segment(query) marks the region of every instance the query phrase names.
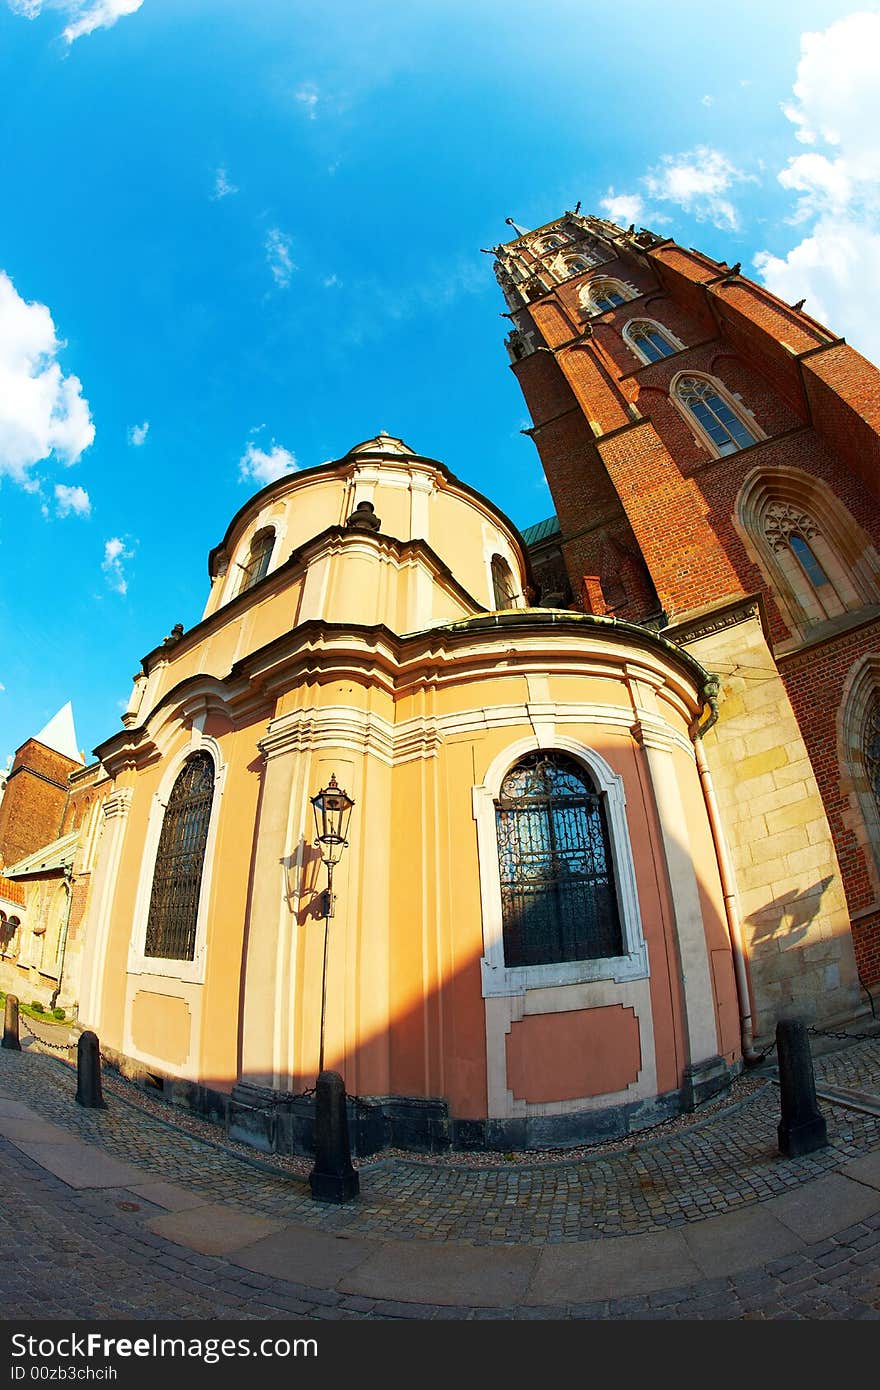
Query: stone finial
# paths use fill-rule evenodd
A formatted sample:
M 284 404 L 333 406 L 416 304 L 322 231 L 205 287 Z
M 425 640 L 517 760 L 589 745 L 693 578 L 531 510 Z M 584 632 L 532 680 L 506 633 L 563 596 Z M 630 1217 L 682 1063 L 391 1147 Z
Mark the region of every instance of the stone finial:
M 353 511 L 346 522 L 346 529 L 380 531 L 381 521 L 375 514 L 373 504 L 363 499 Z

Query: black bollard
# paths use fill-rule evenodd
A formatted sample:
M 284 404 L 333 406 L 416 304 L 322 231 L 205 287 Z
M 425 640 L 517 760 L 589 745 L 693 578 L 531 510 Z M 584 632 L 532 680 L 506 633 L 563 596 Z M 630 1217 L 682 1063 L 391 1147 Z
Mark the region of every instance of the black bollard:
M 779 1071 L 781 1110 L 781 1118 L 778 1128 L 779 1151 L 786 1157 L 805 1155 L 828 1145 L 826 1123 L 817 1106 L 815 1084 L 810 1046 L 806 1028 L 802 1021 L 786 1020 L 777 1024 L 776 1037 Z
M 78 1042 L 76 1102 L 85 1107 L 92 1108 L 107 1108 L 102 1093 L 99 1042 L 95 1032 L 87 1031 L 81 1034 Z
M 21 1051 L 19 1033 L 19 1001 L 16 996 L 11 994 L 6 996 L 4 1028 L 2 1048 Z
M 355 1198 L 359 1192 L 359 1177 L 351 1162 L 346 1107 L 346 1093 L 342 1077 L 334 1071 L 323 1071 L 317 1078 L 315 1112 L 315 1163 L 309 1179 L 312 1196 L 315 1200 L 340 1204 Z

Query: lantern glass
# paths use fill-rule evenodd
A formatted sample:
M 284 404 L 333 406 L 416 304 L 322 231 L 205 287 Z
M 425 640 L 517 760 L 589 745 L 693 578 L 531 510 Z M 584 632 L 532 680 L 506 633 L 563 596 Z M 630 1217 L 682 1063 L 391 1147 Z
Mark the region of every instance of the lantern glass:
M 337 864 L 347 843 L 347 832 L 354 802 L 343 789 L 339 787 L 334 773 L 327 786 L 311 799 L 315 817 L 317 840 L 321 846 L 324 863 Z

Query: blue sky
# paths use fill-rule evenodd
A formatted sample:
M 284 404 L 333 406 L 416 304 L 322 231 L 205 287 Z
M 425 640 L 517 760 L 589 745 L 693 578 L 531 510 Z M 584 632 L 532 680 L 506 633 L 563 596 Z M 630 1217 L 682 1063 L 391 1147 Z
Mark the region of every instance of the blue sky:
M 742 266 L 880 360 L 880 336 L 872 307 L 880 291 L 880 145 L 880 7 L 803 0 L 799 7 L 742 1 L 723 11 L 681 0 L 660 8 L 651 0 L 518 0 L 327 0 L 323 7 L 287 0 L 0 0 L 2 201 L 0 270 L 0 763 L 70 698 L 84 751 L 116 731 L 138 661 L 178 622 L 197 622 L 207 594 L 206 555 L 244 499 L 280 470 L 316 466 L 383 428 L 444 463 L 524 526 L 552 513 L 517 385 L 507 367 L 501 299 L 484 248 L 507 238 L 506 215 L 534 227 L 574 206 L 648 226 Z

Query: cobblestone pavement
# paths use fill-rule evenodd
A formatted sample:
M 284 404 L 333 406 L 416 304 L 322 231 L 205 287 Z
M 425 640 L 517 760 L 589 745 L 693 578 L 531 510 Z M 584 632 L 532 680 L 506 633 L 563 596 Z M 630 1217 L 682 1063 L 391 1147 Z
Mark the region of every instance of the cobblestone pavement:
M 832 1145 L 807 1159 L 781 1160 L 776 1151 L 778 1095 L 771 1085 L 734 1108 L 721 1109 L 711 1121 L 665 1137 L 646 1137 L 633 1148 L 572 1163 L 561 1159 L 529 1167 L 466 1168 L 396 1160 L 361 1169 L 361 1200 L 337 1210 L 312 1204 L 303 1181 L 265 1171 L 115 1100 L 106 1112 L 82 1110 L 73 1103 L 75 1075 L 56 1059 L 27 1050 L 21 1054 L 0 1051 L 0 1096 L 18 1101 L 83 1140 L 203 1199 L 343 1235 L 490 1245 L 545 1245 L 626 1235 L 679 1227 L 719 1212 L 737 1212 L 821 1176 L 880 1146 L 880 1123 L 875 1117 L 823 1104 Z M 75 1190 L 0 1138 L 0 1177 L 5 1195 L 0 1221 L 0 1289 L 7 1318 L 465 1318 L 674 1318 L 880 1318 L 880 1212 L 792 1253 L 744 1272 L 625 1298 L 577 1303 L 468 1308 L 358 1296 L 247 1271 L 229 1260 L 197 1253 L 146 1231 L 143 1220 L 157 1209 L 123 1189 Z M 816 1061 L 817 1077 L 878 1092 L 880 1043 L 873 1039 Z

